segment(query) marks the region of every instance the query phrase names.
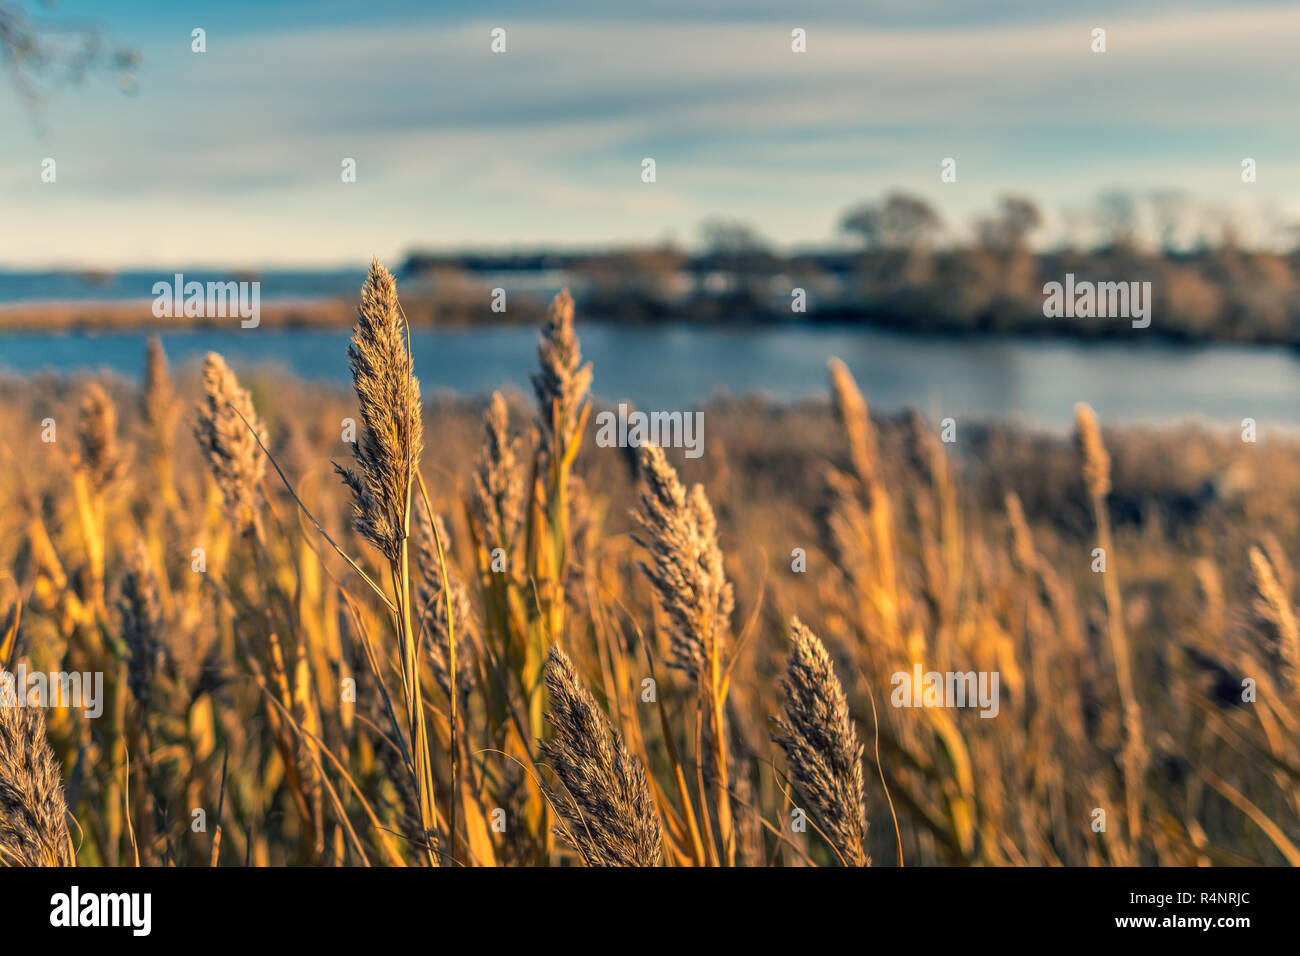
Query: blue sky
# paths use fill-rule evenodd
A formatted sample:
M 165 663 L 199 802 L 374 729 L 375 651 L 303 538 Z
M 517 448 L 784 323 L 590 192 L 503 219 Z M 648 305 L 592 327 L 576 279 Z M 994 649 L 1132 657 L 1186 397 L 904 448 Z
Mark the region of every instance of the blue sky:
M 64 2 L 44 16 L 93 18 L 110 39 L 134 44 L 144 56 L 136 93 L 123 96 L 103 77 L 51 97 L 35 120 L 7 84 L 0 90 L 0 266 L 250 265 L 353 264 L 375 254 L 394 261 L 409 248 L 495 248 L 696 238 L 701 219 L 744 219 L 782 246 L 829 241 L 844 207 L 898 186 L 927 196 L 957 231 L 1004 192 L 1029 193 L 1052 211 L 1047 237 L 1078 224 L 1077 214 L 1102 190 L 1180 191 L 1261 238 L 1300 216 L 1300 72 L 1293 66 L 1300 35 L 1300 6 L 1294 3 L 1112 2 L 831 0 L 821 3 L 713 0 L 428 3 L 377 2 Z M 1249 155 L 1260 164 L 1257 184 L 1241 184 L 1240 161 Z M 489 30 L 506 28 L 508 53 L 489 53 Z M 958 183 L 939 183 L 940 160 L 957 158 Z M 808 53 L 789 51 L 794 26 L 808 29 Z M 1107 29 L 1108 53 L 1090 53 L 1089 32 Z M 641 159 L 656 159 L 658 182 L 640 182 Z M 357 183 L 339 182 L 344 157 L 357 160 Z M 190 31 L 207 30 L 207 53 L 190 52 Z M 57 161 L 57 183 L 40 183 L 41 160 Z

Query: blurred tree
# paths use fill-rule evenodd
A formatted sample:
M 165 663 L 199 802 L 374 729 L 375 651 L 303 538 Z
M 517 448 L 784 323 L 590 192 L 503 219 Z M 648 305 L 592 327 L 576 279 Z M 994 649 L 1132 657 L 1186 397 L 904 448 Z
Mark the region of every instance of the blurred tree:
M 930 237 L 942 230 L 942 221 L 926 201 L 918 196 L 895 192 L 888 195 L 882 203 L 866 203 L 850 209 L 839 223 L 842 231 L 860 236 L 869 249 L 912 250 L 926 244 Z
M 1035 288 L 1037 262 L 1028 245 L 1028 236 L 1042 225 L 1042 216 L 1036 203 L 1029 198 L 1005 194 L 1000 198 L 997 211 L 975 223 L 979 248 L 992 257 L 996 264 L 996 286 L 982 291 L 986 296 L 1020 297 L 1030 294 Z
M 1112 247 L 1128 247 L 1133 245 L 1138 223 L 1138 213 L 1137 206 L 1132 196 L 1122 191 L 1112 191 L 1103 194 L 1097 198 L 1095 205 L 1095 218 L 1105 243 Z
M 1166 255 L 1173 253 L 1184 242 L 1183 237 L 1188 225 L 1190 203 L 1184 194 L 1171 190 L 1161 190 L 1151 194 L 1150 201 L 1160 239 L 1161 246 Z
M 730 274 L 730 281 L 735 282 L 736 294 L 751 300 L 761 297 L 761 291 L 768 281 L 773 270 L 773 256 L 770 245 L 753 227 L 742 222 L 716 219 L 702 223 L 701 232 L 705 247 L 704 264 L 710 269 L 715 269 Z
M 981 245 L 993 251 L 1007 253 L 1025 248 L 1028 236 L 1043 224 L 1039 208 L 1033 200 L 1023 197 L 1007 195 L 1000 198 L 998 212 L 977 222 L 976 227 Z
M 724 257 L 746 257 L 766 253 L 771 246 L 751 225 L 738 221 L 711 219 L 701 224 L 700 232 L 707 252 Z
M 134 89 L 134 72 L 141 60 L 138 51 L 126 46 L 107 49 L 98 25 L 81 19 L 38 17 L 27 12 L 19 2 L 0 2 L 0 57 L 8 71 L 11 83 L 30 110 L 36 111 L 53 91 L 62 86 L 79 83 L 93 70 L 106 70 L 114 76 L 119 87 L 128 93 Z M 55 0 L 47 0 L 42 6 L 53 8 Z

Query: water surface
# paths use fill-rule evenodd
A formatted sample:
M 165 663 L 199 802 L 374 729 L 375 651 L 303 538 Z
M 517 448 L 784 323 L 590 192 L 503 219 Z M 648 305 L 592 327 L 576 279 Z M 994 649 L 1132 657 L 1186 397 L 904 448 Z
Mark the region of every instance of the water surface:
M 1227 424 L 1252 416 L 1262 425 L 1300 427 L 1300 357 L 1282 347 L 1115 342 L 1095 344 L 1041 340 L 922 338 L 886 331 L 841 327 L 753 327 L 633 326 L 587 322 L 579 325 L 584 356 L 595 363 L 595 394 L 609 400 L 626 398 L 646 410 L 684 408 L 721 389 L 737 395 L 757 391 L 783 400 L 827 393 L 826 359 L 837 355 L 849 365 L 872 404 L 886 412 L 912 404 L 933 418 L 1015 419 L 1055 429 L 1069 426 L 1075 402 L 1088 401 L 1106 422 L 1166 423 L 1191 418 Z M 537 329 L 530 327 L 488 327 L 463 329 L 424 329 L 413 332 L 416 369 L 427 395 L 444 388 L 473 395 L 508 386 L 526 390 L 536 362 Z M 271 362 L 308 379 L 347 385 L 346 332 L 258 329 L 166 333 L 162 339 L 174 365 L 201 358 L 209 350 L 219 351 L 239 369 Z M 144 334 L 98 333 L 0 335 L 0 372 L 110 370 L 138 379 L 143 366 Z

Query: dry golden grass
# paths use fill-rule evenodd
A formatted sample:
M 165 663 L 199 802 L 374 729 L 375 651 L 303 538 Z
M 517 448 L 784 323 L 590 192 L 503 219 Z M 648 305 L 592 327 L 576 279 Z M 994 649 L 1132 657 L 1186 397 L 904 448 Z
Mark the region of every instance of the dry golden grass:
M 350 359 L 356 398 L 228 368 L 218 355 L 173 383 L 159 345 L 150 344 L 145 385 L 38 378 L 0 385 L 0 406 L 13 427 L 0 447 L 0 666 L 104 674 L 104 714 L 91 720 L 74 708 L 0 708 L 0 862 L 96 865 L 720 865 L 1300 863 L 1300 669 L 1291 557 L 1300 545 L 1300 447 L 1275 436 L 1255 446 L 1196 430 L 1104 432 L 1081 406 L 1076 441 L 968 425 L 957 448 L 943 445 L 918 415 L 874 416 L 845 365 L 830 365 L 831 404 L 712 403 L 706 457 L 678 462 L 673 451 L 596 449 L 587 428 L 593 369 L 583 363 L 572 301 L 560 296 L 543 331 L 532 413 L 520 395 L 421 403 L 393 278 L 376 262 L 364 288 Z M 975 708 L 892 707 L 896 673 L 998 672 L 998 716 L 984 719 Z M 42 442 L 44 418 L 69 431 Z M 355 446 L 341 439 L 347 418 L 358 422 Z
M 38 708 L 7 705 L 0 699 L 0 865 L 45 866 L 73 865 L 73 848 L 67 825 L 67 811 L 56 762 L 46 740 L 43 712 Z

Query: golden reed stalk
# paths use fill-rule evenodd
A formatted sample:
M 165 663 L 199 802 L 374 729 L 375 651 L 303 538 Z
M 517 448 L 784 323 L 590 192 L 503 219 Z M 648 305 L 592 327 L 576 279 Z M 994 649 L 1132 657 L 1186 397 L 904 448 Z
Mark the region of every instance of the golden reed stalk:
M 1122 702 L 1124 736 L 1123 761 L 1129 840 L 1134 853 L 1143 831 L 1142 798 L 1145 772 L 1149 762 L 1144 735 L 1142 716 L 1133 679 L 1132 656 L 1125 629 L 1123 608 L 1106 500 L 1111 488 L 1110 477 L 1111 463 L 1095 413 L 1087 404 L 1080 403 L 1075 408 L 1076 438 L 1081 455 L 1083 477 L 1097 529 L 1097 539 L 1106 561 L 1103 586 L 1107 609 L 1107 624 Z

